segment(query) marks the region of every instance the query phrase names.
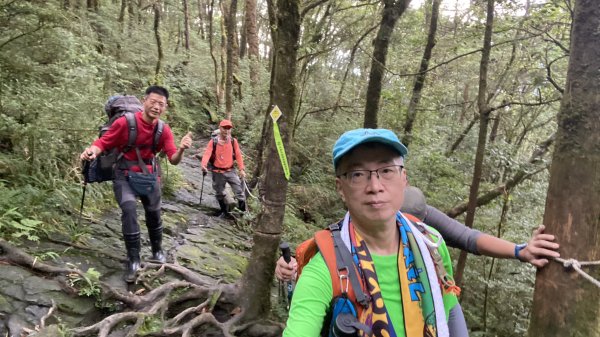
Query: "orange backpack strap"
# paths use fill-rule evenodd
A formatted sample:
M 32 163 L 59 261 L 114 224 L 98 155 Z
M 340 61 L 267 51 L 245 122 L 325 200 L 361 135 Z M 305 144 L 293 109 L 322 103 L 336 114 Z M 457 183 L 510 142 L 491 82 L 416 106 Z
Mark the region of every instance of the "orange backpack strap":
M 413 215 L 408 213 L 403 213 L 405 212 L 401 213 L 408 219 L 412 222 L 417 223 L 421 223 L 424 222 Z
M 295 256 L 298 266 L 296 280 L 299 278 L 304 267 L 312 258 L 318 251 L 318 247 L 315 241 L 314 237 L 303 242 L 297 246 L 296 251 L 296 256 Z
M 346 295 L 353 303 L 360 317 L 362 310 L 366 308 L 370 300 L 368 293 L 363 283 L 358 270 L 352 259 L 352 256 L 339 237 L 339 251 L 337 253 L 334 236 L 336 234 L 335 230 L 337 229 L 337 235 L 339 236 L 339 224 L 330 225 L 330 230 L 324 230 L 320 231 L 315 234 L 315 240 L 329 270 L 332 284 L 333 294 L 333 298 Z M 349 261 L 344 267 L 342 260 Z

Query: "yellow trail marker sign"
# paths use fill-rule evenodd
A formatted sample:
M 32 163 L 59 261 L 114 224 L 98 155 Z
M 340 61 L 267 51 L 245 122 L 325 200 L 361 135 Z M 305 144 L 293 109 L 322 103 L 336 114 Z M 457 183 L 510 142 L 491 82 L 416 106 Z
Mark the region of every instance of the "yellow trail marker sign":
M 273 121 L 273 133 L 276 146 L 277 150 L 286 180 L 289 180 L 290 176 L 290 171 L 288 163 L 282 138 L 281 137 L 279 129 L 277 122 L 282 115 L 281 111 L 276 104 L 270 113 L 270 115 Z

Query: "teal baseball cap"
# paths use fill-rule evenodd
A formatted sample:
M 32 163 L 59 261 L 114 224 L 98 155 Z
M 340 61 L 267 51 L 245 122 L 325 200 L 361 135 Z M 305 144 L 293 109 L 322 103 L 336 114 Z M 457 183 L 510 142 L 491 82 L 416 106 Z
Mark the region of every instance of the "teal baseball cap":
M 334 145 L 333 150 L 333 160 L 334 168 L 336 168 L 341 158 L 353 149 L 358 146 L 365 143 L 380 143 L 389 146 L 398 152 L 403 157 L 408 154 L 407 148 L 403 145 L 394 132 L 387 129 L 368 129 L 362 128 L 345 132 L 345 133 L 341 135 Z

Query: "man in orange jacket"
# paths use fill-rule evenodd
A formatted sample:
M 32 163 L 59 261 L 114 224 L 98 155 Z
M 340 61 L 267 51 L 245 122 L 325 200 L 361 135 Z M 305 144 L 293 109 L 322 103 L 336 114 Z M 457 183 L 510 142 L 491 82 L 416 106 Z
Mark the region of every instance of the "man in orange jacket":
M 244 179 L 245 175 L 243 157 L 238 141 L 230 135 L 234 124 L 229 120 L 225 119 L 220 122 L 219 127 L 219 135 L 211 139 L 205 149 L 201 162 L 203 174 L 206 174 L 210 170 L 212 173 L 213 187 L 220 207 L 220 211 L 217 215 L 221 217 L 228 217 L 229 213 L 225 201 L 225 196 L 224 192 L 226 182 L 230 185 L 235 194 L 238 203 L 238 207 L 242 212 L 246 212 L 246 200 L 243 188 L 242 189 L 240 178 Z M 239 173 L 239 178 L 234 169 L 234 161 L 237 162 Z

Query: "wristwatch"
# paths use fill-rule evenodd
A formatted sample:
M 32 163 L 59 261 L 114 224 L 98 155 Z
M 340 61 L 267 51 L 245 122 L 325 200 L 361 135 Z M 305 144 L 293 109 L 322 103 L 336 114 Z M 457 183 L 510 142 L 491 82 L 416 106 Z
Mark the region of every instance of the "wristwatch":
M 527 243 L 522 243 L 524 244 L 519 244 L 515 245 L 514 256 L 517 259 L 521 261 L 523 261 L 520 257 L 519 255 L 521 250 L 522 250 L 527 247 Z

